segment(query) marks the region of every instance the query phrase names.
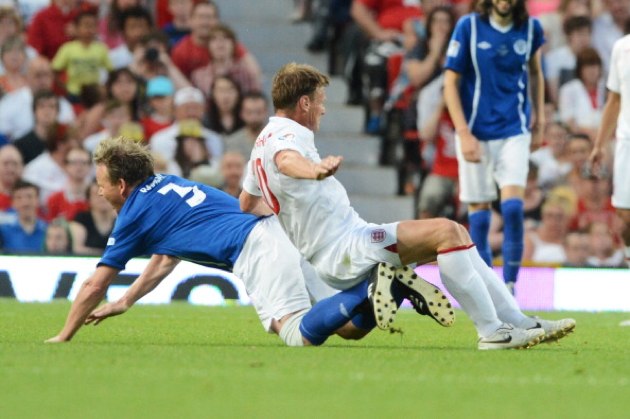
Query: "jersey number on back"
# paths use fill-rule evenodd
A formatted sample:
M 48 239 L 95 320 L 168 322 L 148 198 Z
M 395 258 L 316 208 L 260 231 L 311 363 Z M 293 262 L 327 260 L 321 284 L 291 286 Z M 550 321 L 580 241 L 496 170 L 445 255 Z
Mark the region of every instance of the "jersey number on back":
M 258 181 L 258 185 L 262 193 L 263 198 L 266 203 L 273 211 L 277 215 L 280 211 L 280 206 L 278 200 L 268 187 L 268 183 L 266 174 L 262 164 L 262 161 L 259 157 L 255 162 L 256 177 Z
M 161 194 L 166 195 L 169 191 L 173 191 L 183 198 L 192 191 L 194 195 L 185 201 L 190 207 L 194 207 L 198 205 L 205 200 L 206 194 L 195 186 L 191 187 L 184 187 L 173 183 L 169 183 L 157 191 Z

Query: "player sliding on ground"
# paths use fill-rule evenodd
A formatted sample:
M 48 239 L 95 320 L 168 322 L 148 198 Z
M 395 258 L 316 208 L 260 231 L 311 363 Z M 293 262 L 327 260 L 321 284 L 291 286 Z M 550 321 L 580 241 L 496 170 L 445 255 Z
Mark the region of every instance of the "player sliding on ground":
M 366 335 L 375 325 L 373 309 L 368 300 L 368 279 L 363 280 L 350 289 L 339 292 L 326 286 L 287 238 L 275 217 L 261 217 L 241 212 L 237 200 L 216 189 L 175 176 L 154 174 L 152 157 L 144 147 L 131 140 L 120 138 L 105 140 L 99 144 L 94 156 L 99 194 L 106 198 L 118 213 L 115 226 L 96 271 L 85 281 L 72 305 L 63 329 L 47 343 L 69 341 L 85 322 L 97 324 L 106 318 L 124 313 L 138 300 L 156 287 L 176 266 L 181 259 L 234 272 L 243 281 L 266 331 L 278 333 L 287 345 L 296 346 L 322 343 L 329 336 L 336 333 L 346 339 L 358 339 Z M 142 255 L 152 255 L 147 267 L 119 300 L 95 309 L 105 296 L 108 286 L 131 258 Z M 426 286 L 430 293 L 426 298 L 416 293 L 427 305 L 446 300 L 436 287 Z M 448 318 L 452 310 L 444 307 L 437 312 L 439 317 Z M 310 330 L 318 336 L 310 341 L 310 335 L 303 335 L 302 330 Z M 381 270 L 381 275 L 391 275 L 392 271 Z M 312 307 L 311 300 L 321 300 Z
M 443 283 L 474 322 L 479 336 L 478 349 L 527 348 L 541 341 L 563 337 L 576 327 L 573 318 L 553 321 L 529 317 L 522 313 L 504 284 L 480 257 L 464 227 L 448 219 L 412 220 L 380 225 L 368 224 L 351 207 L 345 188 L 333 176 L 341 165 L 342 156 L 329 156 L 321 159 L 315 146 L 314 135 L 325 112 L 325 88 L 329 82 L 328 77 L 311 66 L 292 63 L 281 68 L 273 78 L 272 95 L 275 113 L 259 136 L 252 152 L 240 200 L 242 209 L 258 214 L 267 214 L 270 208 L 275 212 L 290 239 L 302 254 L 315 268 L 322 279 L 339 288 L 353 288 L 381 260 L 398 267 L 394 275 L 378 275 L 373 300 L 380 327 L 387 328 L 395 315 L 401 290 L 425 293 L 421 288 L 425 283 L 405 265 L 437 261 Z M 311 342 L 318 340 L 317 334 L 309 330 L 302 330 Z

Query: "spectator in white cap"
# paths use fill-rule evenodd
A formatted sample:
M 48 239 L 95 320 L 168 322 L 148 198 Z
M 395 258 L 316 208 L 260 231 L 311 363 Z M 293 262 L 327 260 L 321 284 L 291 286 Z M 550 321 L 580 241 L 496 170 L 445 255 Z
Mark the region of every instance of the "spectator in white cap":
M 175 90 L 173 83 L 167 76 L 158 76 L 151 79 L 147 82 L 146 94 L 149 106 L 148 115 L 141 119 L 141 123 L 143 127 L 147 141 L 157 132 L 171 125 L 174 119 L 174 108 L 173 97 Z
M 199 89 L 192 87 L 184 87 L 176 91 L 174 98 L 175 112 L 175 122 L 168 127 L 157 132 L 151 137 L 149 142 L 151 150 L 161 155 L 169 162 L 174 162 L 176 153 L 177 143 L 176 138 L 179 134 L 180 129 L 179 125 L 181 121 L 193 119 L 202 122 L 205 113 L 206 99 L 203 94 Z M 223 143 L 221 137 L 216 133 L 202 126 L 202 132 L 206 146 L 212 157 L 211 165 L 219 165 L 223 152 Z

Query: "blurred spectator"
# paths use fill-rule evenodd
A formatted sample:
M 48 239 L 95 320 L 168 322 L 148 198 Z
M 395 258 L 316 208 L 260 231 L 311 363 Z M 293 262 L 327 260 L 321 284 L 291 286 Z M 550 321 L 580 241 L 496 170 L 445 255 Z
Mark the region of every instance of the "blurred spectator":
M 129 9 L 141 6 L 143 2 L 142 0 L 108 0 L 109 8 L 106 15 L 99 23 L 99 29 L 100 39 L 111 49 L 115 48 L 124 43 L 123 30 L 123 23 L 122 19 L 124 12 Z
M 544 61 L 546 66 L 545 77 L 548 83 L 548 93 L 555 104 L 558 103 L 559 90 L 562 85 L 575 77 L 576 57 L 581 51 L 590 46 L 592 37 L 592 23 L 590 17 L 584 16 L 576 16 L 566 20 L 563 27 L 567 40 L 567 44 L 548 51 L 544 58 Z
M 67 182 L 62 189 L 51 194 L 46 203 L 46 217 L 48 221 L 61 217 L 66 220 L 73 220 L 76 214 L 79 212 L 88 210 L 88 204 L 87 200 L 86 189 L 92 170 L 90 154 L 87 150 L 76 146 L 68 151 L 64 164 L 64 168 L 67 175 Z
M 88 188 L 88 194 L 89 210 L 81 212 L 76 215 L 74 220 L 70 222 L 70 228 L 72 239 L 73 253 L 80 255 L 101 255 L 107 244 L 108 238 L 113 228 L 116 216 L 116 213 L 108 201 L 99 194 L 99 187 L 96 183 L 92 183 Z
M 0 6 L 0 47 L 10 38 L 17 36 L 23 38 L 23 29 L 22 20 L 13 6 Z M 25 45 L 27 60 L 29 60 L 37 55 L 37 51 L 29 45 Z M 4 68 L 2 63 L 0 61 L 0 75 L 4 74 Z
M 202 130 L 202 126 L 199 121 L 192 119 L 193 120 L 181 121 L 179 124 L 179 132 L 176 138 L 177 142 L 177 146 L 175 154 L 175 160 L 179 167 L 184 178 L 189 178 L 192 170 L 200 166 L 209 166 L 211 159 L 210 153 L 205 143 Z
M 48 255 L 68 255 L 72 253 L 72 245 L 68 222 L 64 218 L 59 218 L 51 221 L 48 225 L 46 230 L 44 246 L 43 252 Z
M 14 144 L 21 153 L 24 163 L 27 164 L 45 151 L 49 136 L 51 131 L 57 122 L 59 111 L 59 99 L 51 90 L 41 90 L 34 94 L 33 103 L 33 112 L 35 123 L 33 128 L 30 132 L 16 140 Z
M 366 125 L 366 132 L 373 134 L 380 134 L 382 127 L 382 113 L 386 96 L 388 76 L 387 69 L 388 58 L 394 54 L 402 54 L 402 35 L 403 23 L 408 19 L 421 17 L 420 1 L 415 0 L 353 0 L 351 8 L 351 16 L 371 42 L 363 58 L 365 66 L 364 73 L 369 81 L 368 90 L 368 119 Z
M 173 123 L 174 114 L 173 103 L 173 96 L 175 92 L 174 86 L 172 82 L 168 77 L 162 76 L 158 76 L 149 80 L 147 84 L 146 95 L 148 102 L 148 108 L 147 115 L 140 120 L 143 127 L 145 135 L 145 141 L 148 141 L 158 131 L 169 126 Z
M 530 161 L 534 163 L 538 169 L 538 185 L 545 190 L 549 190 L 556 186 L 566 182 L 566 177 L 571 170 L 572 164 L 569 160 L 567 146 L 569 135 L 569 128 L 561 122 L 556 121 L 554 122 L 548 122 L 545 127 L 544 138 L 544 146 L 530 154 Z
M 44 205 L 51 194 L 62 189 L 67 184 L 67 177 L 64 167 L 67 152 L 73 147 L 77 145 L 77 140 L 73 138 L 69 128 L 63 125 L 56 125 L 52 127 L 46 146 L 46 151 L 27 164 L 24 169 L 23 179 L 36 185 L 40 190 L 39 195 L 41 200 L 41 204 Z
M 52 0 L 49 6 L 39 11 L 33 18 L 28 27 L 28 44 L 35 48 L 39 53 L 48 59 L 52 60 L 61 46 L 66 42 L 70 41 L 75 34 L 76 30 L 74 23 L 74 19 L 79 10 L 79 0 Z
M 268 121 L 269 113 L 267 98 L 261 93 L 253 92 L 244 95 L 241 104 L 240 116 L 244 124 L 242 128 L 224 137 L 225 147 L 225 151 L 234 151 L 239 153 L 247 160 L 248 160 L 255 142 L 262 129 Z
M 131 111 L 131 117 L 133 121 L 138 121 L 141 114 L 142 94 L 142 85 L 134 73 L 128 68 L 121 68 L 111 72 L 106 83 L 106 100 L 115 99 L 128 105 Z M 105 111 L 105 102 L 103 102 L 99 121 Z
M 601 121 L 602 111 L 604 106 L 606 90 L 602 70 L 602 61 L 595 49 L 588 47 L 577 53 L 576 78 L 566 83 L 560 88 L 558 106 L 560 119 L 568 125 L 573 132 L 580 132 L 588 134 L 593 141 Z
M 242 128 L 244 124 L 240 117 L 241 93 L 238 85 L 230 76 L 217 76 L 211 87 L 209 99 L 209 120 L 208 125 L 210 129 L 222 135 L 228 135 L 233 133 Z
M 563 243 L 568 230 L 571 213 L 567 201 L 553 197 L 549 197 L 542 206 L 542 219 L 540 224 L 534 229 L 527 231 L 525 235 L 525 244 L 523 254 L 523 260 L 536 263 L 551 264 L 562 264 L 566 259 Z
M 605 10 L 595 20 L 593 24 L 593 38 L 592 45 L 598 52 L 603 62 L 604 74 L 607 74 L 610 66 L 610 60 L 614 43 L 619 39 L 623 37 L 626 23 L 630 17 L 630 0 L 601 0 Z
M 142 39 L 150 33 L 152 25 L 152 19 L 148 10 L 139 6 L 135 6 L 127 9 L 121 13 L 120 20 L 121 29 L 123 41 L 120 45 L 110 50 L 109 55 L 113 68 L 117 69 L 130 66 L 134 59 L 133 53 L 136 47 L 141 43 Z
M 580 188 L 582 176 L 586 168 L 592 148 L 592 143 L 588 135 L 579 133 L 569 135 L 569 141 L 567 147 L 567 155 L 572 167 L 566 178 L 569 185 L 576 191 Z
M 577 205 L 577 212 L 571 223 L 571 229 L 587 229 L 593 222 L 603 222 L 611 228 L 620 226 L 616 225 L 617 220 L 611 201 L 611 185 L 610 172 L 606 166 L 600 166 L 598 171 L 595 173 L 591 170 L 591 166 L 587 163 L 582 170 L 581 177 L 575 190 L 578 198 Z
M 38 217 L 39 199 L 39 190 L 37 186 L 31 183 L 24 181 L 18 181 L 14 186 L 12 193 L 12 207 L 16 212 L 17 216 L 14 221 L 4 224 L 0 224 L 0 245 L 4 253 L 36 253 L 41 252 L 44 243 L 46 231 L 46 223 Z
M 186 120 L 193 119 L 201 122 L 204 116 L 206 100 L 202 92 L 193 87 L 185 87 L 177 91 L 174 96 L 175 114 L 175 122 L 168 127 L 157 132 L 150 139 L 150 148 L 159 154 L 169 162 L 174 162 L 177 145 L 176 137 L 180 131 L 179 127 L 179 123 Z M 204 127 L 202 130 L 206 145 L 211 155 L 212 160 L 212 164 L 218 167 L 223 151 L 223 144 L 220 136 L 215 132 Z
M 0 211 L 7 211 L 11 206 L 11 195 L 15 184 L 21 179 L 24 167 L 22 158 L 20 153 L 16 147 L 10 144 L 0 147 Z
M 591 4 L 590 0 L 561 0 L 557 9 L 542 14 L 538 17 L 545 32 L 546 43 L 545 47 L 547 51 L 553 49 L 566 45 L 566 38 L 563 30 L 564 22 L 571 17 L 580 16 L 591 16 Z
M 579 231 L 568 232 L 565 238 L 564 245 L 566 258 L 562 266 L 567 267 L 589 267 L 588 259 L 590 251 L 590 241 L 589 234 Z
M 101 84 L 83 85 L 79 99 L 79 103 L 74 105 L 77 115 L 76 119 L 73 125 L 76 129 L 78 138 L 85 138 L 94 133 L 100 129 L 100 119 L 102 115 L 106 92 L 104 87 Z
M 105 113 L 102 120 L 102 125 L 104 129 L 84 139 L 82 144 L 85 149 L 91 152 L 95 149 L 102 140 L 112 137 L 116 137 L 120 135 L 121 128 L 124 124 L 132 121 L 129 105 L 120 101 L 115 99 L 107 100 L 105 107 Z
M 59 49 L 52 62 L 53 69 L 58 73 L 65 72 L 66 88 L 72 103 L 77 103 L 82 86 L 100 82 L 104 73 L 112 70 L 112 65 L 109 56 L 109 51 L 106 45 L 96 39 L 97 31 L 97 9 L 83 9 L 75 16 L 76 34 L 75 40 L 64 43 Z
M 193 84 L 203 92 L 208 94 L 215 79 L 220 76 L 229 76 L 238 84 L 242 92 L 259 91 L 262 89 L 262 71 L 260 67 L 253 57 L 248 61 L 238 57 L 236 53 L 237 40 L 235 32 L 227 26 L 222 24 L 219 24 L 210 31 L 208 47 L 212 58 L 206 66 L 200 67 L 193 71 L 191 77 Z
M 424 36 L 420 37 L 408 55 L 410 58 L 405 61 L 405 70 L 411 84 L 419 89 L 439 74 L 443 65 L 447 47 L 455 24 L 455 16 L 451 8 L 446 6 L 440 6 L 432 9 L 429 13 L 426 20 L 426 29 L 413 28 L 406 30 L 419 36 L 418 31 L 425 32 Z M 420 22 L 416 19 L 411 19 L 406 21 L 405 27 L 411 26 L 415 23 Z
M 441 216 L 448 216 L 456 219 L 456 212 L 458 177 L 458 166 L 455 151 L 455 130 L 442 97 L 443 77 L 439 76 L 421 89 L 418 99 L 418 120 L 417 124 L 421 140 L 425 149 L 431 145 L 435 153 L 430 172 L 423 181 L 421 186 L 418 204 L 418 219 L 431 218 Z
M 534 164 L 530 162 L 529 167 L 526 186 L 525 187 L 523 203 L 524 209 L 524 225 L 525 229 L 533 228 L 535 226 L 542 220 L 542 206 L 545 200 L 545 193 L 539 186 L 539 170 Z
M 168 9 L 172 16 L 172 20 L 161 28 L 162 30 L 168 38 L 169 42 L 169 48 L 174 47 L 181 39 L 190 34 L 190 19 L 193 6 L 193 0 L 168 0 Z
M 590 256 L 588 258 L 589 265 L 597 267 L 621 267 L 626 268 L 624 251 L 615 244 L 614 237 L 608 225 L 602 222 L 595 222 L 590 225 L 589 231 L 590 243 Z
M 52 90 L 53 86 L 54 76 L 50 63 L 46 58 L 40 57 L 35 57 L 29 63 L 27 73 L 28 86 L 16 90 L 4 96 L 0 102 L 0 132 L 5 135 L 14 140 L 21 137 L 31 131 L 34 125 L 33 105 L 32 107 L 34 93 L 40 90 Z M 72 106 L 65 98 L 59 97 L 59 109 L 58 122 L 64 124 L 72 123 L 75 119 L 75 115 Z
M 0 77 L 0 97 L 7 93 L 14 91 L 27 85 L 27 81 L 25 73 L 26 53 L 26 45 L 20 36 L 14 36 L 7 39 L 0 47 L 0 60 L 4 69 L 4 73 Z
M 246 161 L 244 157 L 239 152 L 225 152 L 221 161 L 221 172 L 223 179 L 223 184 L 220 189 L 232 196 L 238 198 L 242 190 L 242 181 L 244 173 Z

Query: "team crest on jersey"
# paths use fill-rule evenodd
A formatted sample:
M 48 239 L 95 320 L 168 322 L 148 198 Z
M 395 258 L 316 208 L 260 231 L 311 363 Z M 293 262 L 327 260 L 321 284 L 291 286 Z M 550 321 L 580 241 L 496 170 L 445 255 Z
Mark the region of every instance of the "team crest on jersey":
M 371 242 L 374 243 L 379 243 L 384 241 L 386 236 L 386 231 L 382 229 L 375 229 L 377 230 L 372 230 L 371 235 Z
M 477 46 L 479 49 L 486 50 L 491 48 L 492 46 L 489 42 L 483 41 L 479 43 L 478 42 Z
M 515 52 L 519 55 L 525 55 L 527 51 L 527 42 L 522 39 L 518 39 L 520 40 L 515 41 L 513 45 L 513 48 Z
M 451 40 L 448 47 L 447 52 L 447 56 L 452 57 L 456 57 L 459 53 L 460 48 L 460 44 L 459 42 L 455 40 Z
M 107 242 L 107 246 L 113 246 L 115 243 L 115 238 L 113 237 L 109 237 Z

